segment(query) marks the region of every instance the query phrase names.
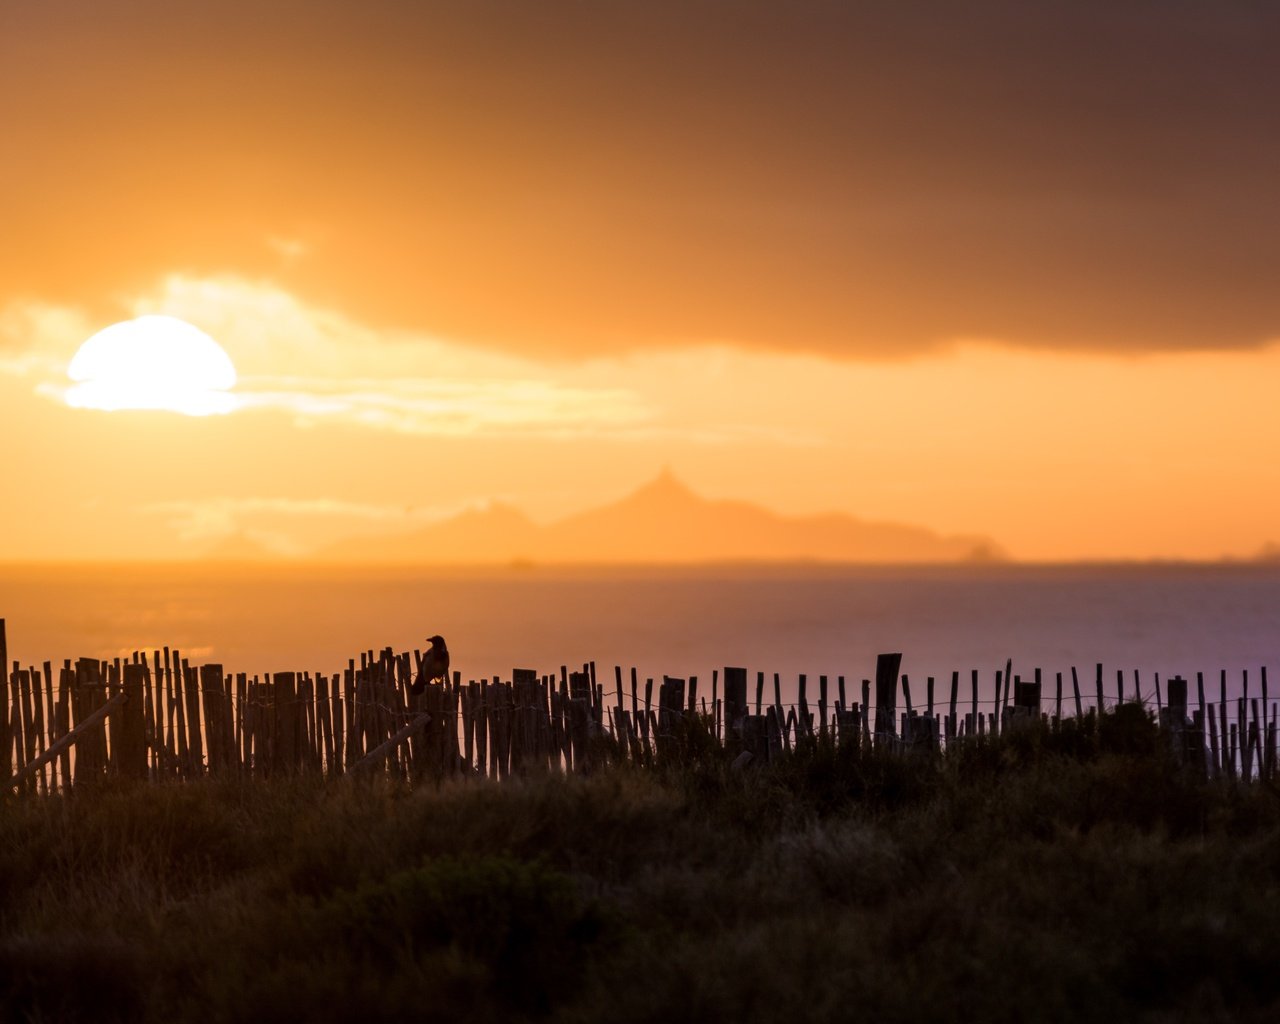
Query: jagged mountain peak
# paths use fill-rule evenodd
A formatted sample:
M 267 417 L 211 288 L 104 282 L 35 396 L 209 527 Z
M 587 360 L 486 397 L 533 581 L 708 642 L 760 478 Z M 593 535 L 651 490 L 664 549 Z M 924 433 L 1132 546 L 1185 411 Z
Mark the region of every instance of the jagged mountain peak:
M 999 552 L 995 544 L 984 537 L 945 537 L 925 528 L 900 524 L 868 522 L 840 514 L 801 518 L 789 518 L 747 501 L 703 499 L 665 466 L 655 477 L 621 498 L 540 527 L 511 505 L 495 502 L 408 535 L 337 545 L 328 554 L 344 559 L 392 560 L 406 563 L 439 561 L 488 563 L 518 560 L 573 563 L 827 560 L 857 562 L 945 562 L 972 559 L 976 551 Z

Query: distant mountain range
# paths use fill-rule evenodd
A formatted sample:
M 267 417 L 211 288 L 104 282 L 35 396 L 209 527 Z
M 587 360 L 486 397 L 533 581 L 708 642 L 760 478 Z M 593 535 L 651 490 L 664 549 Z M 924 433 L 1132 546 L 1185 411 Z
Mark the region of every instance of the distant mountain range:
M 744 501 L 702 499 L 666 470 L 658 477 L 621 500 L 544 525 L 536 524 L 515 508 L 501 503 L 463 514 L 404 535 L 346 539 L 314 553 L 322 561 L 407 564 L 444 563 L 684 563 L 726 561 L 819 561 L 876 563 L 986 561 L 1004 558 L 996 543 L 982 536 L 943 536 L 924 528 L 900 524 L 868 522 L 840 514 L 788 518 Z

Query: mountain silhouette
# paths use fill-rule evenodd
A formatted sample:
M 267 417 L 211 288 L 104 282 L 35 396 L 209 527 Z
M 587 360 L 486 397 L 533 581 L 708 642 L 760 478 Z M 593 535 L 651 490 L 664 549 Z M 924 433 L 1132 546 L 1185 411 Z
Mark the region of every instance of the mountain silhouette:
M 403 535 L 345 539 L 316 554 L 326 561 L 414 564 L 543 562 L 560 563 L 682 563 L 723 561 L 946 562 L 1001 559 L 1003 555 L 990 539 L 978 536 L 943 536 L 924 528 L 899 524 L 869 522 L 841 514 L 789 518 L 745 501 L 704 499 L 667 471 L 618 501 L 576 514 L 547 525 L 538 525 L 510 505 L 496 503 Z

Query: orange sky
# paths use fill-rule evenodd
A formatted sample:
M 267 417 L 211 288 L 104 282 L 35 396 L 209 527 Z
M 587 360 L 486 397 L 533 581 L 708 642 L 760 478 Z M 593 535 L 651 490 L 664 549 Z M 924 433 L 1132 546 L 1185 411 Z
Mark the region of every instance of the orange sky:
M 701 494 L 741 497 L 793 515 L 831 510 L 993 537 L 1017 558 L 1245 557 L 1280 539 L 1275 520 L 1280 421 L 1273 411 L 1280 356 L 1277 69 L 1280 17 L 1271 6 L 981 3 L 960 14 L 951 5 L 647 3 L 255 4 L 54 3 L 0 7 L 0 421 L 5 433 L 0 558 L 183 557 L 239 533 L 298 554 L 349 533 L 404 530 L 496 497 L 547 519 L 619 496 L 668 464 Z M 217 339 L 239 370 L 238 411 L 215 417 L 70 409 L 62 399 L 70 357 L 101 326 L 153 311 L 181 316 Z

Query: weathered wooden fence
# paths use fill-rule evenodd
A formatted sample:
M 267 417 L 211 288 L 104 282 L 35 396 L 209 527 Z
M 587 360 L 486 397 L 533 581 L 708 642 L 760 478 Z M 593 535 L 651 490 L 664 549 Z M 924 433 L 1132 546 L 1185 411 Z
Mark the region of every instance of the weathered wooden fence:
M 709 695 L 696 677 L 655 680 L 615 667 L 610 691 L 597 679 L 594 662 L 550 676 L 516 668 L 508 681 L 495 677 L 463 683 L 460 673 L 410 693 L 423 652 L 366 651 L 337 674 L 280 672 L 265 676 L 227 673 L 220 664 L 192 665 L 174 649 L 108 661 L 90 658 L 26 668 L 14 660 L 6 676 L 6 712 L 0 720 L 0 777 L 8 790 L 47 792 L 112 776 L 146 779 L 384 772 L 410 780 L 517 775 L 546 770 L 581 771 L 613 760 L 649 765 L 719 747 L 742 763 L 771 760 L 799 743 L 868 744 L 899 752 L 935 751 L 977 737 L 1030 727 L 1056 729 L 1097 709 L 1152 710 L 1177 757 L 1198 771 L 1231 779 L 1272 778 L 1276 773 L 1277 712 L 1269 700 L 1265 667 L 1260 671 L 1260 696 L 1250 697 L 1247 673 L 1241 695 L 1228 700 L 1226 672 L 1220 674 L 1218 702 L 1206 702 L 1205 679 L 1197 673 L 1194 703 L 1186 679 L 1177 676 L 1142 693 L 1137 671 L 1127 692 L 1123 671 L 1105 693 L 1103 666 L 1097 665 L 1092 693 L 1082 692 L 1076 669 L 1071 669 L 1069 694 L 1059 672 L 1050 698 L 1039 669 L 1025 680 L 1007 664 L 995 673 L 995 698 L 979 699 L 979 672 L 971 671 L 966 689 L 955 671 L 943 701 L 931 676 L 915 702 L 898 653 L 878 656 L 874 680 L 862 679 L 860 692 L 847 693 L 845 677 L 818 677 L 815 703 L 805 675 L 798 676 L 798 699 L 784 703 L 780 675 L 756 672 L 753 696 L 746 668 L 713 671 Z M 4 621 L 0 618 L 0 665 L 9 667 Z

